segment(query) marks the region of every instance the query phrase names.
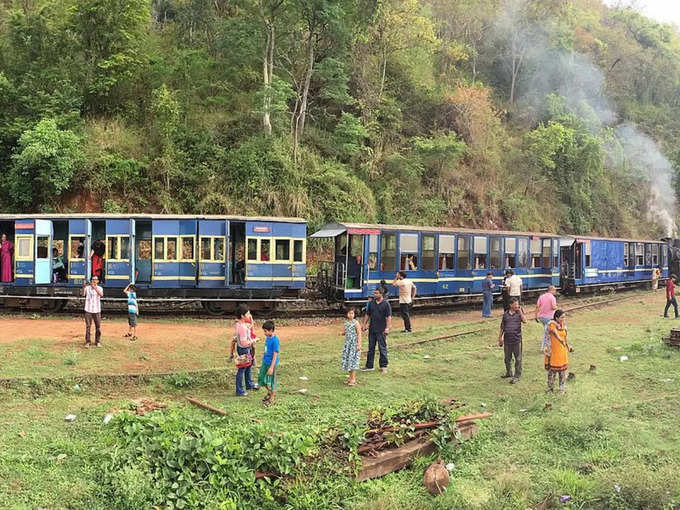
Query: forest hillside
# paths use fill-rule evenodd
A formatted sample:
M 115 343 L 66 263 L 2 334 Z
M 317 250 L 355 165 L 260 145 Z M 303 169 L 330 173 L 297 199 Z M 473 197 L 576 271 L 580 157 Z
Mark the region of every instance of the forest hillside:
M 308 218 L 311 228 L 333 220 L 483 227 L 651 237 L 667 233 L 675 223 L 680 169 L 680 32 L 627 9 L 612 9 L 595 0 L 0 0 L 0 211 L 87 211 L 290 215 Z

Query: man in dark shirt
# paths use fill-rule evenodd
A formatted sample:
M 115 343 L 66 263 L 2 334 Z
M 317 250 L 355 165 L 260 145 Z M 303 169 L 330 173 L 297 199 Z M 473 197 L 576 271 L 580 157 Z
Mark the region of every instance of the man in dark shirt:
M 391 326 L 392 314 L 389 302 L 385 299 L 381 288 L 377 288 L 374 293 L 374 299 L 368 308 L 367 313 L 364 317 L 362 330 L 368 329 L 369 333 L 369 346 L 367 356 L 366 365 L 363 370 L 373 370 L 376 342 L 379 350 L 379 364 L 382 374 L 387 372 L 388 359 L 387 354 L 386 336 L 389 332 Z M 370 317 L 370 327 L 367 327 Z
M 517 298 L 514 297 L 510 299 L 509 310 L 504 313 L 501 323 L 499 338 L 499 346 L 504 347 L 504 357 L 506 372 L 501 378 L 511 378 L 510 384 L 515 384 L 520 379 L 522 371 L 522 323 L 527 323 L 526 318 Z M 513 377 L 512 368 L 512 359 L 514 355 L 515 361 L 515 372 Z

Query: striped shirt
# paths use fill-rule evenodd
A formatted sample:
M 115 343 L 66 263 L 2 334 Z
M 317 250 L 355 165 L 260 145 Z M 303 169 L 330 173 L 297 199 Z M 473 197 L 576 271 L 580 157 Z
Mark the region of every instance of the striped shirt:
M 92 313 L 100 313 L 101 311 L 100 295 L 98 293 L 92 286 L 88 285 L 85 289 L 85 312 Z M 99 286 L 95 287 L 99 292 L 103 292 L 102 288 Z
M 136 294 L 135 292 L 129 291 L 128 294 L 128 299 L 127 303 L 128 307 L 128 313 L 131 314 L 138 314 L 138 310 Z

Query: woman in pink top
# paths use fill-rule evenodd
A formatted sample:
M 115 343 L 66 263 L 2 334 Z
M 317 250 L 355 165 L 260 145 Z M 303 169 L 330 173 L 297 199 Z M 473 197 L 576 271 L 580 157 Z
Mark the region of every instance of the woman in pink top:
M 12 259 L 14 248 L 13 243 L 8 240 L 6 234 L 2 233 L 0 241 L 0 282 L 12 282 Z
M 242 304 L 238 306 L 236 314 L 237 320 L 235 327 L 235 332 L 236 350 L 239 357 L 243 359 L 243 363 L 237 363 L 236 385 L 236 396 L 247 396 L 246 389 L 255 390 L 260 389 L 257 385 L 253 383 L 251 376 L 252 360 L 253 362 L 251 351 L 254 340 L 252 337 L 252 318 L 249 317 L 250 314 L 247 306 Z
M 544 338 L 546 333 L 546 329 L 548 325 L 553 318 L 554 312 L 557 308 L 557 304 L 555 296 L 556 292 L 556 286 L 551 285 L 545 293 L 538 298 L 536 306 L 535 317 L 536 322 L 542 323 L 544 327 Z M 541 351 L 543 347 L 543 339 L 541 345 Z

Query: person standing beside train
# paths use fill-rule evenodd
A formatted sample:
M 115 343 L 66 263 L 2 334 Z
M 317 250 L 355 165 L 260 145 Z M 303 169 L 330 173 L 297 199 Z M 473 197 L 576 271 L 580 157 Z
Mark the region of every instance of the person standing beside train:
M 514 273 L 512 269 L 508 270 L 509 276 L 505 283 L 507 290 L 509 300 L 511 303 L 514 297 L 521 304 L 521 295 L 523 283 L 520 277 Z
M 668 316 L 668 311 L 671 305 L 673 305 L 676 319 L 678 318 L 678 306 L 677 301 L 675 295 L 676 275 L 672 274 L 666 282 L 666 298 L 667 300 L 664 312 L 664 317 L 667 318 Z
M 488 272 L 485 279 L 482 282 L 483 305 L 482 314 L 483 318 L 491 318 L 492 307 L 493 301 L 493 289 L 495 288 L 495 284 L 493 282 L 493 276 L 491 272 Z
M 417 289 L 414 283 L 409 279 L 404 271 L 399 271 L 395 276 L 392 285 L 397 288 L 398 292 L 400 313 L 404 323 L 404 333 L 411 333 L 412 331 L 410 317 L 410 307 L 411 309 L 413 299 L 417 293 Z
M 379 351 L 379 365 L 382 373 L 386 373 L 388 364 L 386 337 L 390 330 L 392 318 L 391 308 L 389 302 L 385 299 L 382 290 L 379 288 L 374 291 L 374 301 L 371 303 L 363 320 L 362 331 L 369 330 L 369 343 L 366 364 L 364 370 L 369 371 L 374 369 L 375 348 L 377 343 Z M 370 328 L 367 326 L 370 318 Z
M 504 348 L 504 360 L 506 371 L 502 378 L 511 378 L 510 384 L 516 384 L 521 377 L 522 371 L 522 324 L 526 324 L 527 321 L 518 299 L 514 296 L 510 301 L 510 308 L 504 314 L 501 322 L 498 345 Z M 512 362 L 513 356 L 515 361 L 514 366 L 514 375 L 512 369 Z
M 98 286 L 99 280 L 97 276 L 92 276 L 89 286 L 84 280 L 81 295 L 85 297 L 85 304 L 84 308 L 86 328 L 85 343 L 87 349 L 91 344 L 91 334 L 90 334 L 92 322 L 95 324 L 95 347 L 101 347 L 101 298 L 104 295 L 102 287 Z
M 550 285 L 547 291 L 540 296 L 539 297 L 536 304 L 535 317 L 535 322 L 540 322 L 543 326 L 543 332 L 545 337 L 547 327 L 551 320 L 553 320 L 554 313 L 558 308 L 557 302 L 555 296 L 556 292 L 556 288 L 554 285 Z M 541 345 L 541 350 L 543 349 L 543 345 Z

